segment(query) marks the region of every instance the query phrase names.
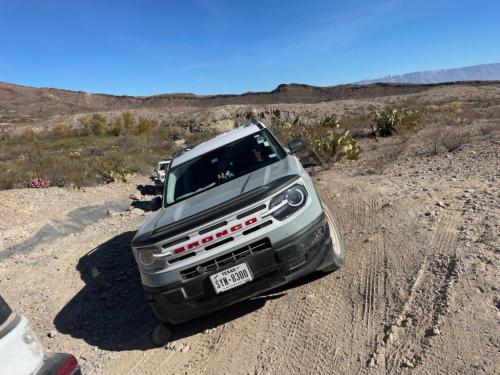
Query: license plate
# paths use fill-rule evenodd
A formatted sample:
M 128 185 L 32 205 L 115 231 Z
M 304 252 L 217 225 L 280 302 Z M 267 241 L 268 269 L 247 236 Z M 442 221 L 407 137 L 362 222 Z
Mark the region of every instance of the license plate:
M 250 271 L 246 263 L 242 263 L 225 270 L 209 277 L 214 287 L 216 293 L 218 294 L 228 290 L 244 284 L 253 280 L 253 276 Z

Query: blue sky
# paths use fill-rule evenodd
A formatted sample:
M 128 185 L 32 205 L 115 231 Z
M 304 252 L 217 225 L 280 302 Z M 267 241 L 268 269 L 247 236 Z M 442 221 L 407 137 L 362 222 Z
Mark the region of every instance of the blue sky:
M 419 1 L 387 0 L 316 1 L 236 0 L 135 0 L 25 1 L 0 0 L 0 81 L 40 87 L 53 87 L 116 94 L 143 95 L 170 92 L 193 92 L 198 94 L 237 93 L 275 89 L 278 84 L 294 82 L 325 86 L 421 70 L 457 67 L 485 63 L 500 62 L 500 1 L 423 0 Z

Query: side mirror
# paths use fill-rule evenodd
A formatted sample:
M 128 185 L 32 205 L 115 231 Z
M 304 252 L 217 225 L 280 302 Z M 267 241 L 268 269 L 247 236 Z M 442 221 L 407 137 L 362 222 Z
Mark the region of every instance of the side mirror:
M 288 143 L 289 153 L 292 154 L 298 153 L 300 151 L 305 149 L 305 145 L 302 139 L 294 139 Z
M 150 211 L 155 211 L 159 210 L 162 206 L 162 198 L 160 197 L 154 197 L 150 202 L 149 207 Z

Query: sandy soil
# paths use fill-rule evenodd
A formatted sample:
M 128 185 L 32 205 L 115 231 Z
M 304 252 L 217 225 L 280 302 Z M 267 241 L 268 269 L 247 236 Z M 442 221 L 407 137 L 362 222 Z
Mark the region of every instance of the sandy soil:
M 127 198 L 140 185 L 148 184 L 147 178 L 139 177 L 129 185 L 121 184 L 90 188 L 83 192 L 58 189 L 0 191 L 2 241 L 0 245 L 0 290 L 13 309 L 26 315 L 48 350 L 71 352 L 78 358 L 86 374 L 188 374 L 427 373 L 496 373 L 500 367 L 500 242 L 499 125 L 489 134 L 481 134 L 471 124 L 473 139 L 456 151 L 433 154 L 426 151 L 433 129 L 424 130 L 407 140 L 396 137 L 379 141 L 363 140 L 363 158 L 355 162 L 343 162 L 314 175 L 317 189 L 340 223 L 348 253 L 348 263 L 340 271 L 327 275 L 315 274 L 289 286 L 181 326 L 176 331 L 171 344 L 162 348 L 153 347 L 149 335 L 157 322 L 145 301 L 129 245 L 134 232 L 144 219 L 140 211 L 125 211 L 130 204 L 143 209 L 151 196 L 138 194 L 138 202 Z

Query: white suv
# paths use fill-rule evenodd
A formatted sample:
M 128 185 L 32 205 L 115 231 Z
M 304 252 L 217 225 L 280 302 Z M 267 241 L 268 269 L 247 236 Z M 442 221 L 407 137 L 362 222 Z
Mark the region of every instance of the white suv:
M 81 374 L 76 358 L 70 354 L 56 353 L 45 353 L 39 341 L 29 325 L 27 318 L 12 311 L 4 299 L 0 295 L 0 374 L 5 375 L 49 375 L 53 374 L 64 375 L 74 375 Z
M 165 182 L 166 173 L 171 162 L 171 160 L 165 160 L 163 161 L 159 161 L 156 168 L 155 169 L 156 174 L 157 174 L 155 182 L 158 187 L 163 187 L 163 186 Z

